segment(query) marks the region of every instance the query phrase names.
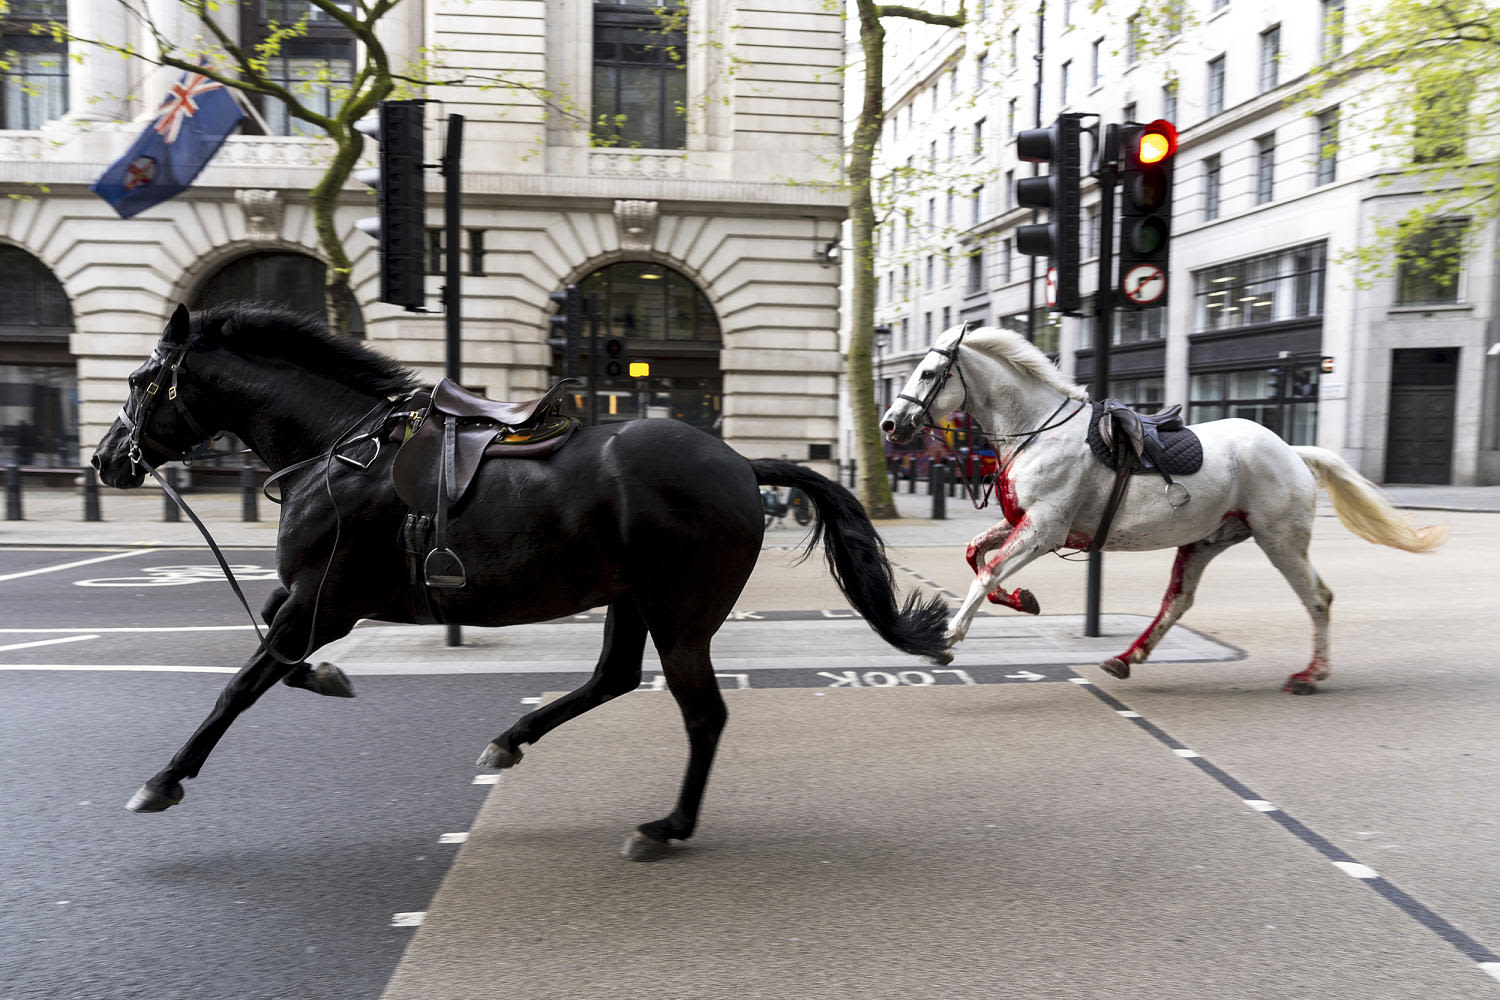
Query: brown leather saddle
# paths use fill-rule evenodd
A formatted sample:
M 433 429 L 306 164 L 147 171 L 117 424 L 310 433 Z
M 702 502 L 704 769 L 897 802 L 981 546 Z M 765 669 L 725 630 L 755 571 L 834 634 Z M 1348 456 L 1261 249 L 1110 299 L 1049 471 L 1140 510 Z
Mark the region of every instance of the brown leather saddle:
M 1181 404 L 1175 404 L 1154 414 L 1145 414 L 1131 409 L 1113 398 L 1094 403 L 1087 439 L 1094 456 L 1115 472 L 1115 479 L 1099 527 L 1094 533 L 1089 551 L 1102 549 L 1131 475 L 1154 472 L 1163 478 L 1170 506 L 1175 509 L 1185 505 L 1191 498 L 1186 488 L 1172 479 L 1173 474 L 1186 475 L 1198 472 L 1203 462 L 1202 445 L 1196 434 L 1186 427 L 1181 416 Z
M 463 502 L 483 460 L 497 458 L 537 458 L 559 450 L 578 428 L 578 421 L 561 413 L 563 389 L 572 379 L 561 379 L 538 398 L 523 402 L 496 401 L 472 392 L 446 378 L 436 384 L 424 402 L 421 394 L 414 398 L 411 411 L 419 413 L 392 463 L 392 480 L 397 496 L 411 508 L 403 526 L 402 535 L 416 584 L 418 558 L 421 582 L 430 588 L 453 589 L 465 586 L 467 574 L 461 558 L 447 544 L 447 528 L 455 509 Z

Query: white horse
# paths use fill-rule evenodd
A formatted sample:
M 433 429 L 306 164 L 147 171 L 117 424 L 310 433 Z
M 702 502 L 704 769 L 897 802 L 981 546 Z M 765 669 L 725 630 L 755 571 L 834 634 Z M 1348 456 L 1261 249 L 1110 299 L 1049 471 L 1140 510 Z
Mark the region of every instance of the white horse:
M 1180 489 L 1151 474 L 1132 476 L 1101 548 L 1135 551 L 1175 547 L 1179 550 L 1160 609 L 1152 623 L 1122 654 L 1099 665 L 1115 677 L 1128 678 L 1131 665 L 1143 662 L 1165 633 L 1193 603 L 1195 589 L 1208 562 L 1231 546 L 1252 536 L 1305 605 L 1313 624 L 1313 653 L 1307 668 L 1288 677 L 1282 690 L 1309 695 L 1329 672 L 1329 610 L 1333 594 L 1309 564 L 1308 552 L 1319 482 L 1327 489 L 1340 520 L 1360 538 L 1414 552 L 1430 551 L 1443 541 L 1446 526 L 1412 528 L 1371 483 L 1331 450 L 1291 446 L 1263 425 L 1233 417 L 1191 426 L 1203 445 L 1200 471 L 1175 478 Z M 1040 555 L 1060 549 L 1087 549 L 1102 520 L 1115 474 L 1093 455 L 1085 437 L 1093 410 L 1084 389 L 1069 382 L 1040 350 L 1017 334 L 999 329 L 954 327 L 941 334 L 882 418 L 882 430 L 892 441 L 907 442 L 949 412 L 962 409 L 976 419 L 995 442 L 1000 472 L 996 488 L 1005 520 L 970 541 L 967 557 L 977 576 L 949 625 L 950 648 L 963 640 L 981 603 L 1008 577 Z M 1033 614 L 1040 610 L 1028 592 L 1000 590 L 991 600 Z

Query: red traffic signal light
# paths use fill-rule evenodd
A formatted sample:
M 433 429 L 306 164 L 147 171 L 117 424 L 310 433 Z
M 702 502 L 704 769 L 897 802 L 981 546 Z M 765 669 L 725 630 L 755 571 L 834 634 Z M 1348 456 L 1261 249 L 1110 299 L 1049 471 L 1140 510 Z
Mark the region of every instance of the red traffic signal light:
M 1128 134 L 1128 143 L 1125 155 L 1128 166 L 1145 167 L 1161 163 L 1174 155 L 1178 147 L 1178 135 L 1175 126 L 1166 120 L 1158 119 Z
M 1122 308 L 1151 308 L 1163 306 L 1167 301 L 1172 200 L 1173 158 L 1178 147 L 1177 129 L 1170 122 L 1160 119 L 1145 125 L 1127 124 L 1121 130 L 1121 205 L 1118 286 Z

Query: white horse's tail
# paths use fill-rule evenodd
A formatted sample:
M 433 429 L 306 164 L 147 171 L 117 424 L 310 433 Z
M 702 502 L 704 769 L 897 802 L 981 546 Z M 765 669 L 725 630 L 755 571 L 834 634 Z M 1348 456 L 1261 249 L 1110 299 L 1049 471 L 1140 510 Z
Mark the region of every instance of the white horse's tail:
M 1448 527 L 1442 524 L 1419 527 L 1412 526 L 1371 482 L 1359 474 L 1339 455 L 1327 449 L 1298 445 L 1292 449 L 1308 466 L 1328 493 L 1338 517 L 1351 532 L 1368 541 L 1412 552 L 1426 552 L 1435 549 L 1447 537 Z

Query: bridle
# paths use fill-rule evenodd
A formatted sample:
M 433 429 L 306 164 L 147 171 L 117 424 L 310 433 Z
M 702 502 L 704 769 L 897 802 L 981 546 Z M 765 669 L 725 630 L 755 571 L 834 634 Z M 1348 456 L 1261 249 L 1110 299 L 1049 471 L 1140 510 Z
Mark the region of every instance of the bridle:
M 143 458 L 142 442 L 165 455 L 164 462 L 199 458 L 211 448 L 218 435 L 206 433 L 185 406 L 177 387 L 189 344 L 186 339 L 182 344 L 168 346 L 160 341 L 147 362 L 156 362 L 144 388 L 133 387 L 118 417 L 128 430 L 128 456 L 132 464 L 146 471 L 174 503 L 187 514 L 203 536 L 242 607 L 248 615 L 262 647 L 272 658 L 286 666 L 299 666 L 316 649 L 316 617 L 321 594 L 337 550 L 341 525 L 340 512 L 333 494 L 330 474 L 335 458 L 359 469 L 368 469 L 380 452 L 379 432 L 387 425 L 383 418 L 377 430 L 354 437 L 349 435 L 377 412 L 391 409 L 390 401 L 383 401 L 337 438 L 327 453 L 295 463 L 272 474 L 266 481 L 267 488 L 272 481 L 316 463 L 324 462 L 324 483 L 335 514 L 334 540 L 314 598 L 310 621 L 308 645 L 301 656 L 294 659 L 280 654 L 268 641 L 230 567 L 205 525 L 173 486 Z M 167 383 L 165 395 L 199 442 L 185 449 L 174 449 L 146 433 L 145 428 L 161 401 L 163 383 Z M 375 454 L 362 463 L 342 453 L 345 449 L 367 441 L 375 441 Z M 136 414 L 131 416 L 132 403 Z
M 974 432 L 990 439 L 1025 439 L 1011 453 L 1004 464 L 993 475 L 982 477 L 976 485 L 972 483 L 963 463 L 943 434 L 938 436 L 949 452 L 966 494 L 977 510 L 988 506 L 990 496 L 998 482 L 1020 454 L 1042 433 L 1066 423 L 1088 404 L 1084 401 L 1060 420 L 1056 419 L 1070 400 L 1066 396 L 1053 413 L 1035 430 L 1009 434 L 994 434 L 987 432 L 967 409 L 968 385 L 959 362 L 959 350 L 970 326 L 965 322 L 951 348 L 932 347 L 929 353 L 941 354 L 946 360 L 941 371 L 923 400 L 905 393 L 898 394 L 897 399 L 909 401 L 919 407 L 923 426 L 927 432 L 943 429 L 932 418 L 931 406 L 949 379 L 957 375 L 964 393 L 956 409 L 968 414 Z

